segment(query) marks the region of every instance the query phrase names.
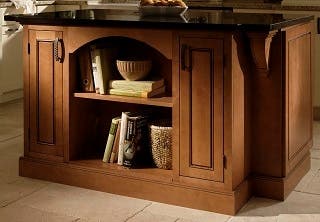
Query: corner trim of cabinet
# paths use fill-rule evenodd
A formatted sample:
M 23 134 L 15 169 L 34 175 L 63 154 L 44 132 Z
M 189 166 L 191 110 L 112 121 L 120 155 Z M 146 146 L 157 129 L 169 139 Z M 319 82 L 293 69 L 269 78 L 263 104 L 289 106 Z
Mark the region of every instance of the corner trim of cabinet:
M 302 160 L 297 165 L 291 172 L 288 176 L 279 178 L 270 176 L 258 175 L 254 175 L 251 177 L 253 194 L 260 197 L 264 197 L 283 201 L 293 191 L 295 187 L 302 178 L 308 171 L 310 168 L 310 153 L 308 152 Z

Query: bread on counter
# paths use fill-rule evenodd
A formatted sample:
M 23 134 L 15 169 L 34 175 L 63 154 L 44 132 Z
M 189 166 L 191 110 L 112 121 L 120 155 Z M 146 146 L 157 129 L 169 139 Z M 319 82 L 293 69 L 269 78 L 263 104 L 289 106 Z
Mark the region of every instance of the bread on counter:
M 141 0 L 140 2 L 140 6 L 174 6 L 187 7 L 185 3 L 181 0 Z

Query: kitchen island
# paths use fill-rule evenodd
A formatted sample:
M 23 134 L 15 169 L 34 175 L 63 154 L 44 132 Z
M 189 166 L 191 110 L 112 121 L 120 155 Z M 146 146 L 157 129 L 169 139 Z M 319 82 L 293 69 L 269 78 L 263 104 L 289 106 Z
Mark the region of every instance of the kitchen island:
M 284 200 L 310 168 L 310 155 L 309 150 L 312 145 L 312 91 L 311 87 L 313 30 L 313 16 L 233 13 L 229 11 L 209 10 L 188 10 L 183 16 L 169 17 L 144 16 L 137 11 L 107 10 L 83 10 L 75 11 L 5 16 L 5 20 L 19 21 L 24 27 L 24 141 L 24 156 L 20 158 L 20 175 L 134 197 L 194 208 L 229 214 L 235 214 L 252 195 Z M 151 167 L 128 169 L 113 163 L 103 163 L 102 159 L 111 119 L 124 111 L 150 112 L 153 117 L 172 119 L 172 169 L 167 170 Z M 88 69 L 88 50 L 91 46 L 118 50 L 123 57 L 142 56 L 152 59 L 153 67 L 150 75 L 160 75 L 166 82 L 166 95 L 155 98 L 138 98 L 99 94 L 82 90 L 83 71 Z

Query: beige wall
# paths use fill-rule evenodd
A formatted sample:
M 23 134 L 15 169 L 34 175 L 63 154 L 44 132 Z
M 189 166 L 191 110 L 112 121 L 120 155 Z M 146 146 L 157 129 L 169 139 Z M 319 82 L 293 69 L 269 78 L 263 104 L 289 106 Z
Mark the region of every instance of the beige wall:
M 314 79 L 313 77 L 314 83 L 313 87 L 314 93 L 313 98 L 314 106 L 320 107 L 320 34 L 316 33 L 315 38 L 315 57 L 314 64 L 315 62 Z M 282 4 L 285 5 L 290 5 L 315 6 L 320 6 L 320 0 L 283 0 Z M 301 14 L 311 14 L 315 15 L 316 20 L 320 16 L 320 12 L 318 11 L 307 11 L 305 12 L 298 12 Z M 317 32 L 317 27 L 315 27 L 315 31 Z M 315 24 L 316 26 L 316 21 Z

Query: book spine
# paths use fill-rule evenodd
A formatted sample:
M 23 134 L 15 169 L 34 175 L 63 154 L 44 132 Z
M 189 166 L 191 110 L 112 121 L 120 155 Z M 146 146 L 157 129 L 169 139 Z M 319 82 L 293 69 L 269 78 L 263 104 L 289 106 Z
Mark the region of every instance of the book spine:
M 111 124 L 107 141 L 103 158 L 102 162 L 108 162 L 110 158 L 111 153 L 113 144 L 114 142 L 116 132 L 117 130 L 119 120 L 115 118 L 113 120 L 112 118 Z
M 120 136 L 121 124 L 121 119 L 118 124 L 118 125 L 115 138 L 114 141 L 111 154 L 109 162 L 112 163 L 114 163 L 117 159 L 118 155 L 119 141 Z
M 131 81 L 128 81 L 124 82 L 120 80 L 121 81 L 115 81 L 111 80 L 109 83 L 109 88 L 112 89 L 124 89 L 140 91 L 151 91 L 153 90 L 153 86 L 152 83 L 131 83 Z M 127 82 L 129 83 L 126 83 Z
M 133 166 L 134 158 L 136 151 L 135 141 L 136 139 L 136 118 L 132 118 L 128 117 L 127 131 L 127 135 L 125 141 L 124 152 L 123 165 L 127 167 L 131 167 Z
M 97 62 L 97 55 L 98 49 L 94 48 L 96 47 L 91 47 L 91 51 L 90 49 L 91 55 L 92 71 L 93 79 L 94 83 L 94 87 L 97 94 L 98 93 L 100 92 L 99 86 L 100 86 L 98 75 Z
M 106 90 L 103 83 L 103 74 L 101 60 L 102 59 L 101 56 L 101 51 L 100 49 L 96 49 L 96 61 L 97 77 L 99 85 L 99 93 L 102 94 L 106 94 Z
M 100 56 L 101 76 L 101 81 L 100 94 L 107 94 L 107 91 L 109 87 L 109 82 L 114 76 L 117 71 L 116 72 L 115 63 L 115 58 L 116 58 L 119 50 L 113 47 L 108 47 L 106 48 L 100 49 Z
M 121 119 L 121 128 L 119 141 L 118 156 L 118 160 L 117 162 L 119 165 L 123 165 L 123 159 L 124 143 L 126 135 L 127 129 L 127 123 L 128 113 L 124 112 L 122 112 Z
M 147 155 L 148 149 L 148 137 L 147 118 L 144 116 L 138 116 L 134 117 L 128 117 L 128 130 L 127 143 L 125 147 L 123 165 L 130 168 L 136 167 L 140 165 L 144 165 L 144 164 L 148 165 L 151 160 L 152 159 L 150 155 Z
M 81 87 L 83 92 L 93 92 L 95 91 L 93 79 L 92 66 L 91 58 L 90 53 L 90 48 L 87 48 L 87 47 L 82 50 L 81 51 L 78 56 L 78 62 L 80 67 L 81 83 Z

